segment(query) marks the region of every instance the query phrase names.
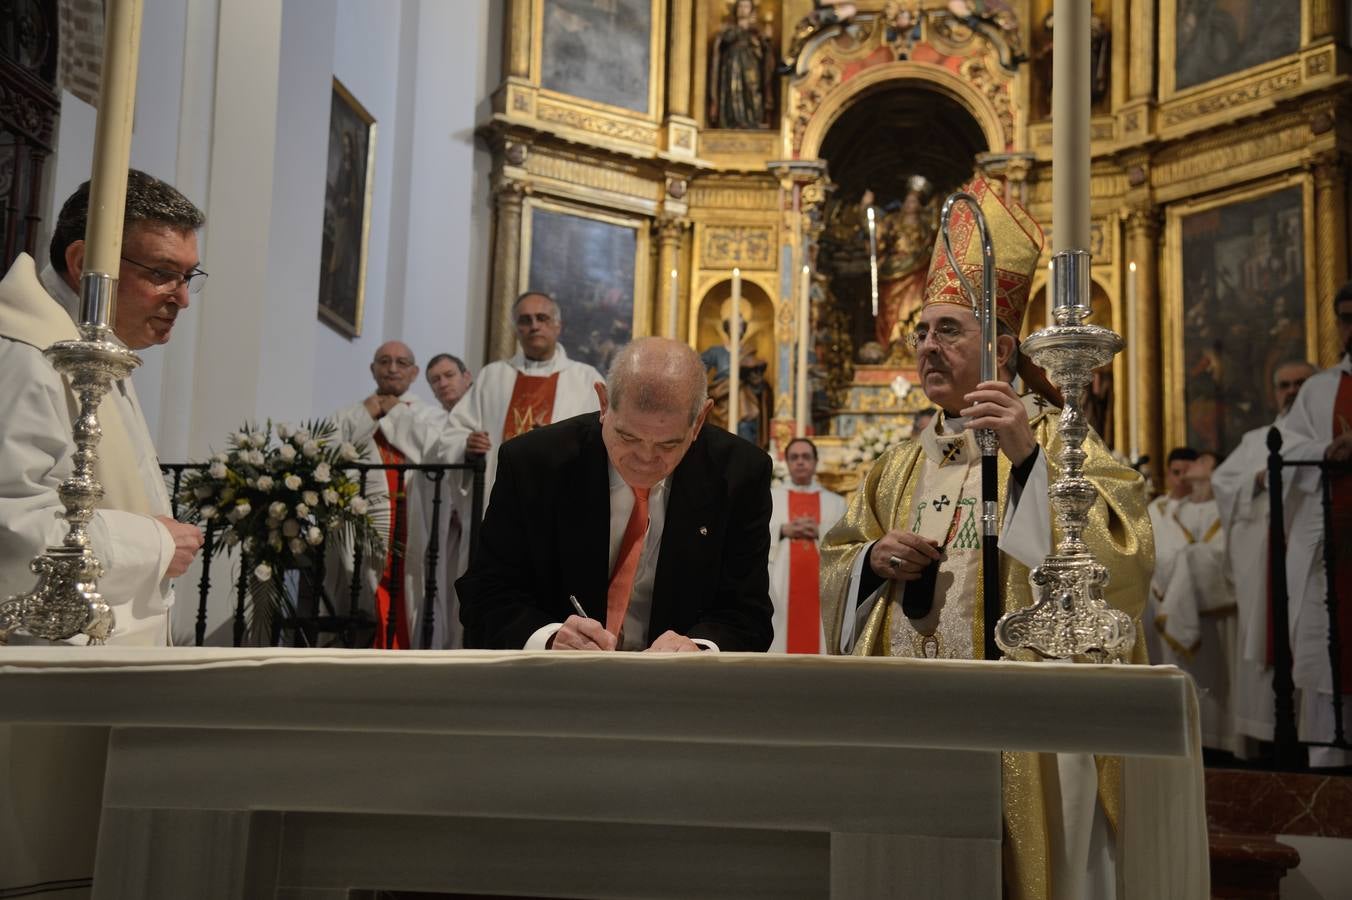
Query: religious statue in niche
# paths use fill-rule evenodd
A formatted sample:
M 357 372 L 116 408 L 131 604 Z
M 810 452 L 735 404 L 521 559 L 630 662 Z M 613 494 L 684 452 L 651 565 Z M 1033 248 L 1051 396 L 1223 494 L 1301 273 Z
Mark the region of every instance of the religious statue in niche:
M 848 26 L 858 11 L 854 3 L 847 0 L 813 0 L 813 10 L 795 26 L 789 48 L 782 62 L 777 70 L 778 74 L 787 75 L 794 73 L 803 49 L 808 41 L 819 32 L 828 27 L 836 25 Z
M 714 38 L 710 61 L 709 123 L 712 128 L 759 129 L 770 127 L 772 114 L 774 53 L 767 31 L 758 20 L 756 0 L 734 0 L 728 22 Z
M 768 448 L 772 407 L 772 394 L 766 376 L 767 362 L 759 358 L 748 338 L 752 321 L 752 306 L 745 298 L 739 303 L 741 327 L 737 435 L 763 448 Z M 731 334 L 732 302 L 730 298 L 722 304 L 720 312 L 720 329 L 723 341 L 708 348 L 701 355 L 709 382 L 709 397 L 714 401 L 708 421 L 716 427 L 728 429 L 729 403 L 731 392 Z
M 1029 58 L 1024 54 L 1020 34 L 1019 21 L 1010 3 L 1000 0 L 948 0 L 947 16 L 942 15 L 934 21 L 941 29 L 952 30 L 955 23 L 959 31 L 964 28 L 984 38 L 997 48 L 1000 65 L 1011 72 Z
M 905 362 L 909 354 L 904 339 L 918 313 L 923 299 L 930 258 L 937 232 L 937 208 L 934 187 L 925 177 L 916 174 L 906 180 L 906 192 L 903 198 L 875 208 L 876 238 L 878 261 L 878 312 L 874 325 L 874 340 L 858 348 L 859 360 L 873 364 Z M 839 207 L 830 228 L 829 240 L 836 244 L 855 243 L 868 252 L 867 211 L 876 204 L 873 190 L 866 190 L 857 205 Z

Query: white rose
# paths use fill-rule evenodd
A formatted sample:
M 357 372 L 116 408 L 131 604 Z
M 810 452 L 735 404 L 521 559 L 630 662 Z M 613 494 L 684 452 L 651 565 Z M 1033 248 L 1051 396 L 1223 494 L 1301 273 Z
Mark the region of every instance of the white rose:
M 251 505 L 247 502 L 241 502 L 234 507 L 228 515 L 231 520 L 237 522 L 248 516 L 251 511 Z
M 275 485 L 274 479 L 270 476 L 266 475 L 262 475 L 257 479 L 256 484 L 257 488 L 262 491 L 271 491 Z
M 312 440 L 307 440 L 302 447 L 302 453 L 307 458 L 313 458 L 318 455 L 320 449 L 318 443 Z
M 279 454 L 283 461 L 290 462 L 296 458 L 297 452 L 295 448 L 289 444 L 283 444 L 279 449 Z
M 299 522 L 295 519 L 288 519 L 282 524 L 281 531 L 284 536 L 288 538 L 294 538 L 299 536 L 301 530 Z
M 320 500 L 318 493 L 312 490 L 308 490 L 302 493 L 303 502 L 310 507 L 316 506 L 319 504 Z
M 311 525 L 306 534 L 306 539 L 311 546 L 318 546 L 323 542 L 324 538 L 323 533 L 320 528 Z
M 293 442 L 298 446 L 302 446 L 307 442 L 311 440 L 312 436 L 308 430 L 298 430 L 292 437 Z
M 276 550 L 281 550 L 283 546 L 282 538 L 279 532 L 274 530 L 269 533 L 268 539 L 267 543 Z
M 225 537 L 225 542 L 227 547 L 235 547 L 239 542 L 239 536 L 232 530 L 227 530 Z
M 254 577 L 260 581 L 267 581 L 271 579 L 272 575 L 272 568 L 266 563 L 260 563 L 254 570 Z
M 206 505 L 201 508 L 200 513 L 203 520 L 210 521 L 216 517 L 217 511 L 217 507 L 210 505 Z
M 340 498 L 336 490 L 330 488 L 323 490 L 323 498 L 325 503 L 329 505 L 338 505 L 340 501 Z
M 358 515 L 365 515 L 369 507 L 369 503 L 365 498 L 358 496 L 354 496 L 350 502 L 350 507 L 353 512 Z
M 211 458 L 213 462 L 218 462 L 223 464 L 228 462 L 228 458 L 226 454 L 222 452 L 213 455 Z
M 227 475 L 227 467 L 224 462 L 216 461 L 211 464 L 208 471 L 209 476 L 216 479 L 224 479 Z
M 254 446 L 260 448 L 265 447 L 267 440 L 267 436 L 262 432 L 256 432 L 251 433 L 251 441 Z
M 299 490 L 303 483 L 301 478 L 294 474 L 288 474 L 284 479 L 284 483 L 287 489 L 292 491 Z
M 254 449 L 250 451 L 248 455 L 248 459 L 250 463 L 256 466 L 261 466 L 265 464 L 265 457 L 261 450 Z
M 240 431 L 234 435 L 234 441 L 237 445 L 247 447 L 249 444 L 250 438 L 248 432 Z
M 302 518 L 307 517 L 310 513 L 310 508 L 304 503 L 298 503 L 295 508 L 295 513 L 297 517 Z
M 278 437 L 283 440 L 288 439 L 292 433 L 292 427 L 289 423 L 281 422 L 276 425 L 275 429 Z
M 286 504 L 280 501 L 275 501 L 268 506 L 268 513 L 269 517 L 279 520 L 283 519 L 286 515 L 287 509 Z
M 298 556 L 304 554 L 307 548 L 305 541 L 298 537 L 291 539 L 288 543 L 288 547 L 293 554 Z
M 314 474 L 315 480 L 320 483 L 328 483 L 331 478 L 331 473 L 329 465 L 325 462 L 321 462 L 315 467 Z
M 346 461 L 353 462 L 358 460 L 360 455 L 354 445 L 349 442 L 342 442 L 339 449 L 341 459 Z

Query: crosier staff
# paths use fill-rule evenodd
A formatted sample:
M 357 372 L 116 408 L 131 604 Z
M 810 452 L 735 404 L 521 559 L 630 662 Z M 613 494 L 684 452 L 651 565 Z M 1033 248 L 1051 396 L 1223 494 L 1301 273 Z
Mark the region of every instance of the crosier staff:
M 978 197 L 961 190 L 949 196 L 942 207 L 940 227 L 945 256 L 970 300 L 981 329 L 980 379 L 983 383 L 997 378 L 997 339 L 995 309 L 995 261 L 993 244 Z M 984 659 L 999 659 L 1001 654 L 994 637 L 994 628 L 1002 610 L 999 565 L 997 518 L 998 496 L 998 438 L 993 429 L 978 429 L 976 440 L 981 452 L 982 530 L 982 564 L 984 631 Z M 982 250 L 982 295 L 978 297 L 952 250 L 950 235 L 950 217 L 958 201 L 965 202 L 972 211 Z

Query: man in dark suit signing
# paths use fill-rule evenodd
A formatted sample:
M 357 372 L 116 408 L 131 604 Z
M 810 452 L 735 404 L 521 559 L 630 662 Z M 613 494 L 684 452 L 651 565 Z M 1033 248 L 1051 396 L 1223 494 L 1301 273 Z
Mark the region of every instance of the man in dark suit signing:
M 720 429 L 702 429 L 710 407 L 704 369 L 697 355 L 685 343 L 646 337 L 623 348 L 615 358 L 606 384 L 596 384 L 601 411 L 571 418 L 520 436 L 501 448 L 497 476 L 474 559 L 458 584 L 466 647 L 558 650 L 765 651 L 772 635 L 767 567 L 771 461 L 762 450 Z

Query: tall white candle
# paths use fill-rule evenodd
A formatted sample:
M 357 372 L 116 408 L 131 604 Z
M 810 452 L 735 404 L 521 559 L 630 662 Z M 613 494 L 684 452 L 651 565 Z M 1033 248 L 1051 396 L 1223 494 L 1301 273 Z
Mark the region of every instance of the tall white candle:
M 797 363 L 797 402 L 795 422 L 795 435 L 801 437 L 806 436 L 809 413 L 808 374 L 808 350 L 812 337 L 810 314 L 810 266 L 802 265 L 799 292 Z
M 673 268 L 670 272 L 669 285 L 669 304 L 667 328 L 667 336 L 673 339 L 677 339 L 678 319 L 678 300 L 679 294 L 677 269 Z
M 1086 0 L 1055 0 L 1053 8 L 1055 35 L 1053 43 L 1052 147 L 1053 153 L 1053 253 L 1074 249 L 1088 250 L 1090 234 L 1090 3 Z
M 1137 322 L 1137 265 L 1133 260 L 1128 267 L 1126 315 L 1122 326 L 1127 338 L 1129 350 L 1127 359 L 1129 390 L 1128 396 L 1129 436 L 1129 453 L 1133 463 L 1139 458 L 1140 452 L 1139 432 L 1140 366 L 1139 360 L 1140 344 Z
M 142 13 L 142 0 L 113 0 L 107 4 L 104 26 L 105 41 L 98 110 L 95 127 L 92 170 L 85 240 L 84 272 L 115 276 L 119 273 L 130 148 L 132 134 Z M 92 324 L 110 325 L 114 310 L 105 306 L 96 311 L 82 310 L 82 319 L 93 319 Z

